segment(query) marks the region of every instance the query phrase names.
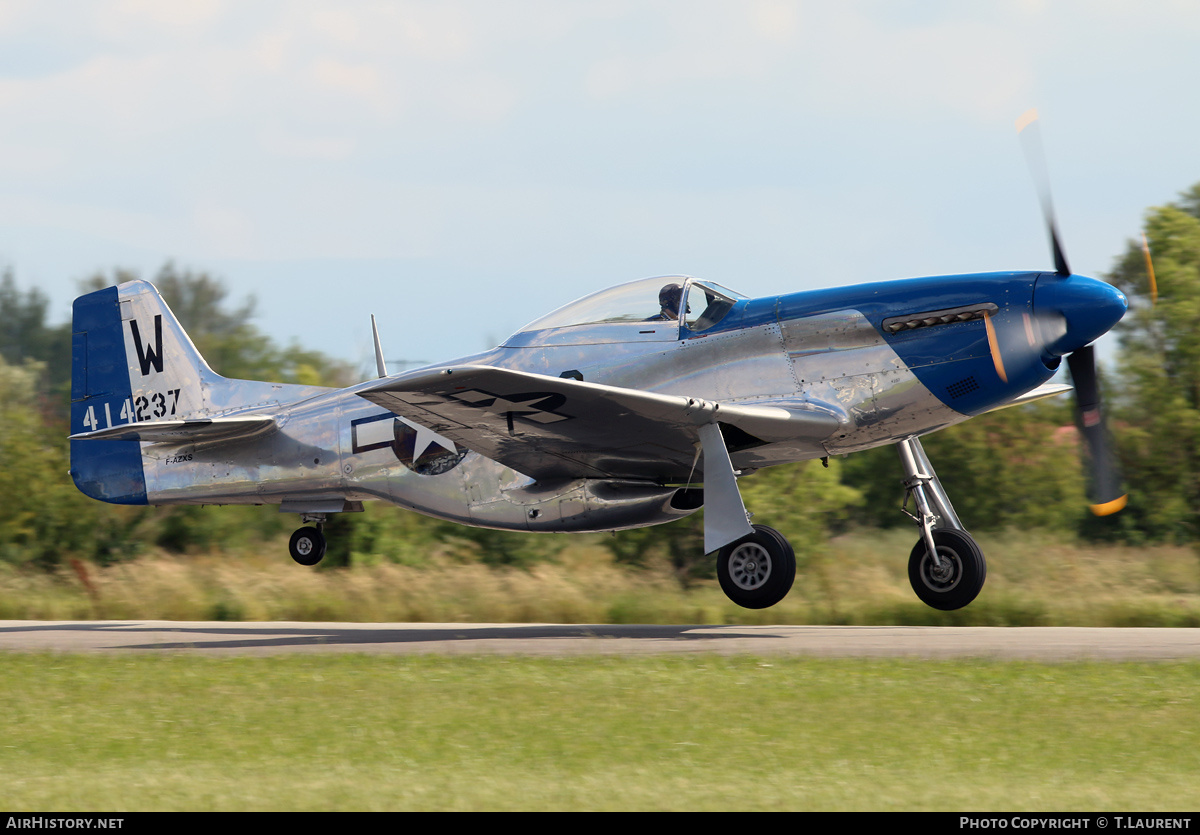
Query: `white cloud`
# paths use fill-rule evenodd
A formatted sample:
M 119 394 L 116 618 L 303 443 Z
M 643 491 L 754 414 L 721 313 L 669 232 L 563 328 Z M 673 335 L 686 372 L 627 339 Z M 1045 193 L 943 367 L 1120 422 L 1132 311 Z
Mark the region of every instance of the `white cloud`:
M 750 18 L 755 29 L 764 37 L 771 40 L 789 41 L 797 34 L 800 17 L 800 3 L 784 0 L 758 0 L 749 6 Z
M 995 28 L 973 20 L 940 19 L 925 23 L 896 25 L 850 12 L 820 17 L 804 43 L 809 69 L 817 72 L 809 91 L 824 110 L 906 114 L 915 121 L 933 114 L 943 117 L 959 115 L 984 121 L 1001 122 L 1022 106 L 1032 91 L 1034 61 L 1028 45 L 1017 28 Z
M 376 66 L 364 63 L 349 63 L 326 57 L 317 59 L 313 64 L 311 70 L 313 78 L 319 88 L 359 99 L 378 112 L 384 113 L 390 110 L 389 103 L 390 97 L 385 87 L 381 72 Z
M 358 144 L 356 139 L 349 135 L 305 135 L 284 129 L 277 125 L 266 125 L 257 132 L 259 145 L 271 155 L 300 160 L 343 160 L 351 156 Z
M 158 0 L 117 0 L 105 9 L 104 17 L 118 27 L 132 23 L 146 23 L 170 30 L 189 29 L 214 22 L 224 14 L 229 4 L 223 0 L 189 0 L 185 3 L 165 3 Z
M 296 38 L 292 31 L 284 29 L 277 29 L 257 36 L 250 47 L 251 53 L 256 63 L 266 72 L 272 74 L 277 74 L 285 70 Z

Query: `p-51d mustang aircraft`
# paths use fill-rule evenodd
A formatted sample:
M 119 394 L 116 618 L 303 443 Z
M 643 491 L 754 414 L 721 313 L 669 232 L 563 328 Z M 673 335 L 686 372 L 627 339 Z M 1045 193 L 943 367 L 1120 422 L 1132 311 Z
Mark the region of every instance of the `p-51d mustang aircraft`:
M 771 606 L 787 595 L 796 573 L 793 549 L 778 531 L 750 523 L 735 479 L 758 468 L 894 444 L 898 447 L 920 536 L 910 555 L 909 578 L 920 600 L 941 610 L 963 607 L 978 595 L 987 573 L 983 554 L 959 521 L 918 437 L 1000 407 L 1067 390 L 1047 382 L 1067 356 L 1092 467 L 1093 510 L 1109 514 L 1124 505 L 1100 410 L 1092 342 L 1122 318 L 1127 299 L 1107 283 L 1070 273 L 1048 213 L 1056 270 L 920 278 L 753 298 L 687 275 L 649 278 L 602 290 L 537 319 L 491 351 L 389 377 L 375 336 L 379 377 L 342 390 L 227 379 L 211 371 L 151 283 L 134 281 L 81 296 L 74 302 L 71 473 L 80 490 L 95 499 L 122 504 L 275 504 L 305 520 L 290 542 L 292 557 L 314 565 L 326 550 L 321 526 L 331 513 L 361 510 L 363 500 L 378 499 L 462 524 L 525 531 L 608 531 L 671 522 L 704 507 L 704 548 L 717 554 L 719 584 L 734 602 L 753 609 Z
M 338 390 L 221 378 L 209 368 L 151 283 L 135 281 L 84 295 L 74 305 L 71 472 L 81 491 L 103 501 L 130 504 L 276 504 L 315 523 L 292 536 L 292 557 L 311 565 L 325 552 L 321 524 L 329 513 L 360 510 L 362 500 L 379 499 L 463 524 L 527 531 L 604 531 L 670 522 L 705 506 L 705 551 L 717 551 L 720 584 L 734 602 L 757 609 L 775 604 L 790 590 L 796 566 L 790 545 L 776 530 L 749 523 L 736 485 L 737 472 L 895 443 L 899 450 L 922 534 L 910 558 L 910 578 L 919 597 L 933 607 L 953 610 L 972 601 L 985 579 L 984 557 L 958 520 L 917 437 L 993 409 L 1066 388 L 1043 385 L 1067 355 L 1102 472 L 1096 509 L 1109 512 L 1123 502 L 1107 461 L 1096 403 L 1091 341 L 1111 328 L 1127 308 L 1123 294 L 1103 282 L 1072 274 L 1027 272 L 921 278 L 752 299 L 710 282 L 683 276 L 644 279 L 595 293 L 534 321 L 492 351 L 393 376 Z

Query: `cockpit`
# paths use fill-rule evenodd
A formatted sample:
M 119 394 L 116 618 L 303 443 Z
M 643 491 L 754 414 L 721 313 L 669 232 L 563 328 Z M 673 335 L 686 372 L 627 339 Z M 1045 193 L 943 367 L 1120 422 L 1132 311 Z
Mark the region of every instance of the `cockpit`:
M 714 283 L 686 276 L 662 276 L 638 280 L 606 289 L 572 302 L 526 325 L 505 344 L 510 345 L 547 341 L 563 344 L 587 337 L 588 341 L 647 340 L 675 340 L 681 336 L 701 333 L 717 325 L 744 296 Z M 545 332 L 572 329 L 553 338 Z M 535 332 L 543 334 L 545 339 L 530 340 Z M 601 325 L 613 326 L 601 329 L 583 327 Z

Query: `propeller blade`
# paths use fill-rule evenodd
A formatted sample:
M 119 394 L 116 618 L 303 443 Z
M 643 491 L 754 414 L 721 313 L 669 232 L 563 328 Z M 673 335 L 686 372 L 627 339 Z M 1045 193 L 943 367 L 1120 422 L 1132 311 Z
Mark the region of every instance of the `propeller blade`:
M 1093 345 L 1089 344 L 1070 353 L 1066 357 L 1076 397 L 1076 425 L 1084 440 L 1083 454 L 1088 472 L 1090 510 L 1096 515 L 1105 516 L 1118 512 L 1126 505 L 1127 497 L 1122 488 L 1120 475 L 1101 404 L 1098 376 Z M 1030 109 L 1017 120 L 1016 126 L 1041 205 L 1051 245 L 1056 274 L 1066 280 L 1072 275 L 1059 235 L 1036 109 Z M 1037 321 L 1039 341 L 1042 346 L 1051 346 L 1068 333 L 1065 319 L 1056 330 L 1050 321 Z M 998 363 L 996 341 L 989 329 L 989 339 L 994 361 Z M 1054 283 L 1061 290 L 1070 286 L 1070 282 Z M 1152 297 L 1155 292 L 1151 277 Z M 1029 341 L 1031 346 L 1036 342 L 1032 337 Z
M 1016 127 L 1021 140 L 1029 169 L 1039 196 L 1051 244 L 1056 273 L 1061 276 L 1069 276 L 1071 272 L 1059 236 L 1052 199 L 1048 173 L 1038 125 L 1038 115 L 1036 109 L 1030 109 L 1017 120 Z
M 1143 231 L 1142 236 L 1143 248 L 1148 276 L 1148 283 L 1151 299 L 1152 308 L 1156 304 L 1158 292 L 1156 280 L 1149 246 L 1147 238 Z
M 1076 425 L 1085 442 L 1085 458 L 1089 472 L 1089 491 L 1090 509 L 1095 515 L 1104 516 L 1118 512 L 1126 505 L 1127 497 L 1122 488 L 1120 475 L 1101 405 L 1098 377 L 1093 346 L 1089 345 L 1068 355 L 1067 360 L 1076 396 Z
M 985 313 L 983 317 L 991 355 L 996 371 L 1001 381 L 1007 383 L 1008 379 L 997 338 L 995 327 L 992 322 L 990 313 Z

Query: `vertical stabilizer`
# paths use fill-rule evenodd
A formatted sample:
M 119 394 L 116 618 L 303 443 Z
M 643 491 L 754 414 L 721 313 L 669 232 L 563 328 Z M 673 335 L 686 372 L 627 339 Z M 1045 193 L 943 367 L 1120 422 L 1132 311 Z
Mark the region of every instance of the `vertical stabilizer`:
M 135 281 L 86 294 L 73 302 L 71 435 L 134 423 L 190 417 L 208 412 L 207 391 L 224 380 L 210 369 L 153 285 L 145 281 Z M 93 498 L 120 504 L 146 504 L 147 497 L 140 443 L 136 441 L 88 439 L 71 441 L 71 474 L 80 490 Z
M 151 440 L 115 440 L 111 431 L 130 425 L 159 423 L 176 427 L 183 420 L 268 416 L 281 407 L 331 391 L 322 387 L 223 378 L 210 368 L 152 283 L 138 280 L 93 292 L 75 299 L 73 315 L 71 433 L 71 475 L 81 491 L 94 498 L 118 504 L 158 504 L 163 497 L 160 465 L 147 479 L 146 463 L 172 459 L 171 446 L 213 440 L 218 433 L 202 433 L 189 436 L 148 425 L 142 435 Z M 258 432 L 267 422 L 250 420 L 242 425 Z M 189 456 L 191 451 L 179 449 L 175 453 Z

